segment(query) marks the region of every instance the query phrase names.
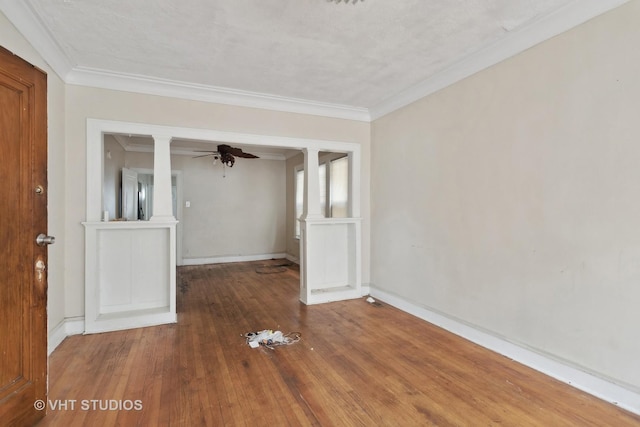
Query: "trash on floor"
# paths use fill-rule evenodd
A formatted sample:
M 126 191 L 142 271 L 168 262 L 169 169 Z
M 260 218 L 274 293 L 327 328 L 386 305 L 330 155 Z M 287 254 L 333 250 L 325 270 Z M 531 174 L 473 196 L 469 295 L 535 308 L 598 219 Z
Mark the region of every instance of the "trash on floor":
M 368 297 L 367 297 L 365 301 L 374 306 L 375 306 L 379 307 L 383 305 L 370 296 Z
M 261 345 L 271 349 L 277 346 L 284 345 L 289 345 L 299 341 L 301 336 L 300 332 L 292 332 L 284 335 L 281 331 L 266 330 L 262 330 L 257 332 L 249 332 L 244 334 L 247 344 L 252 348 L 256 348 Z

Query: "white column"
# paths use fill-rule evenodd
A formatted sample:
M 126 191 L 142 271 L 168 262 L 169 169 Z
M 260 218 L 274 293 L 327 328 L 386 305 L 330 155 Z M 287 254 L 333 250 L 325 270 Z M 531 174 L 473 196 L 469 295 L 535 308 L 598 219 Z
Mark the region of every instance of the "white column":
M 171 164 L 170 149 L 171 137 L 154 135 L 154 176 L 153 199 L 153 215 L 149 221 L 175 221 L 175 217 L 173 216 L 171 178 Z
M 360 185 L 361 168 L 360 153 L 358 149 L 353 151 L 348 154 L 349 168 L 349 191 L 348 195 L 349 205 L 349 216 L 353 218 L 359 218 L 361 215 L 360 200 L 361 196 Z
M 303 202 L 303 211 L 301 219 L 323 218 L 320 208 L 320 194 L 319 171 L 319 150 L 307 148 L 303 150 L 304 156 L 304 176 L 305 196 Z

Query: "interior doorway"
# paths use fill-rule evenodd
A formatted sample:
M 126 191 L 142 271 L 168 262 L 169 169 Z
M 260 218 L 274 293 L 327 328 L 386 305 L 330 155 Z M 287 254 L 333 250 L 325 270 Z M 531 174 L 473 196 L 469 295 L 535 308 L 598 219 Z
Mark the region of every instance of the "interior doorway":
M 161 196 L 166 214 L 151 226 L 168 228 L 170 237 L 161 243 L 167 264 L 162 278 L 169 287 L 171 308 L 175 307 L 175 248 L 170 240 L 176 235 L 171 231 L 176 222 L 170 211 L 171 192 L 170 177 L 171 167 L 170 148 L 173 141 L 197 141 L 210 145 L 228 144 L 234 146 L 272 147 L 303 151 L 306 172 L 305 187 L 305 211 L 304 224 L 300 241 L 301 252 L 300 263 L 300 301 L 305 304 L 314 304 L 362 297 L 361 276 L 362 271 L 361 242 L 361 146 L 357 143 L 229 132 L 215 130 L 102 120 L 88 118 L 87 123 L 87 180 L 85 236 L 86 253 L 85 309 L 95 303 L 95 295 L 100 295 L 108 278 L 100 278 L 101 271 L 93 260 L 107 259 L 113 255 L 120 255 L 119 246 L 115 244 L 109 248 L 97 245 L 98 235 L 113 231 L 116 227 L 112 224 L 107 226 L 100 222 L 102 205 L 104 176 L 101 172 L 105 154 L 103 143 L 105 135 L 126 135 L 153 139 L 154 175 L 163 178 L 162 191 L 156 186 L 154 196 L 157 206 Z M 319 188 L 318 155 L 322 152 L 342 153 L 348 157 L 349 189 L 348 218 L 323 218 L 319 213 Z M 143 241 L 143 234 L 138 230 L 143 222 L 135 221 L 120 235 Z M 85 328 L 89 317 L 97 317 L 101 314 L 97 311 L 85 316 Z M 169 320 L 176 321 L 175 312 L 166 312 L 172 316 Z

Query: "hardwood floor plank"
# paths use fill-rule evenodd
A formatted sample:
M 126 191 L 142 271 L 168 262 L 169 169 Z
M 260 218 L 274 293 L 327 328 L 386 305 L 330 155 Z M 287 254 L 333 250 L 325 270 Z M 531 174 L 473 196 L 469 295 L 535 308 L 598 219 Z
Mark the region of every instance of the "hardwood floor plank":
M 140 411 L 68 410 L 51 410 L 39 426 L 121 425 L 126 426 L 398 426 L 431 425 L 444 426 L 509 425 L 518 426 L 640 426 L 640 417 L 629 413 L 382 303 L 376 306 L 357 300 L 306 307 L 298 301 L 299 275 L 295 266 L 276 269 L 263 266 L 287 263 L 281 260 L 183 267 L 178 270 L 178 324 L 67 338 L 50 357 L 50 399 L 141 400 L 143 407 Z M 287 347 L 250 349 L 242 334 L 263 329 L 302 333 L 300 341 Z

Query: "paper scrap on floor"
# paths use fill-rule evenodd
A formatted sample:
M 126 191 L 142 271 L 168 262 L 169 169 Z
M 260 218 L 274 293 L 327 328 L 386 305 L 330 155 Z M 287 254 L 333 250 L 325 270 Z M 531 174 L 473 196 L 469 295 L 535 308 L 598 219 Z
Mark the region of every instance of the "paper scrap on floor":
M 249 332 L 245 334 L 247 344 L 252 348 L 256 348 L 262 345 L 271 348 L 274 346 L 291 344 L 298 341 L 300 338 L 300 333 L 294 333 L 285 335 L 280 331 L 266 330 L 262 330 L 257 332 Z M 295 335 L 292 337 L 289 335 Z

